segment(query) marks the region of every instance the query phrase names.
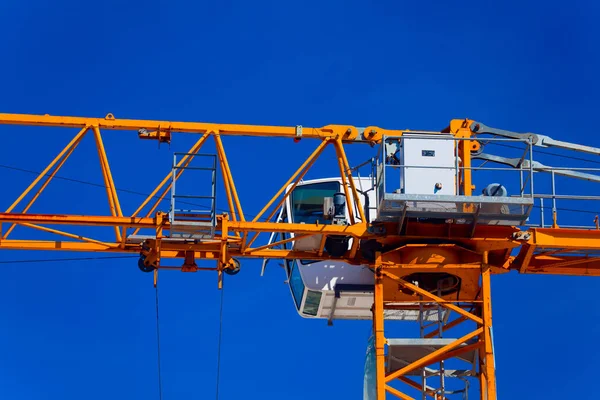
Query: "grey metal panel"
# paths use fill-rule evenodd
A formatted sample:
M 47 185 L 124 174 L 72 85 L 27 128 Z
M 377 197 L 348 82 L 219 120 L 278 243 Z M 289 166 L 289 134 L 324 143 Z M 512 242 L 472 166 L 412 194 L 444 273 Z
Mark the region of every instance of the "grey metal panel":
M 139 244 L 147 240 L 155 240 L 157 236 L 153 235 L 131 235 L 127 237 L 126 243 L 131 244 Z M 180 236 L 178 237 L 164 237 L 160 240 L 165 243 L 184 243 L 192 241 L 197 241 L 197 238 L 188 238 Z M 209 238 L 201 238 L 204 239 L 212 239 L 210 240 L 202 240 L 203 243 L 209 242 L 216 243 L 220 243 L 220 240 L 217 240 Z
M 387 361 L 387 372 L 390 373 L 398 370 L 408 365 L 457 340 L 452 338 L 433 338 L 429 339 L 419 338 L 414 339 L 388 339 L 388 354 L 386 355 Z M 472 350 L 461 354 L 453 359 L 458 359 L 470 364 L 471 369 L 459 370 L 445 370 L 445 376 L 469 376 L 473 374 L 474 363 L 478 356 L 478 350 Z M 439 374 L 439 371 L 429 368 L 422 368 L 413 371 L 407 375 L 418 376 L 422 376 L 423 370 L 430 374 Z M 466 343 L 458 347 L 466 346 Z
M 444 346 L 449 344 L 453 342 L 458 339 L 448 338 L 402 338 L 400 339 L 388 339 L 387 341 L 389 346 Z
M 500 197 L 478 196 L 412 195 L 392 193 L 384 193 L 379 205 L 377 221 L 391 220 L 402 221 L 406 218 L 452 219 L 465 220 L 461 223 L 473 223 L 485 225 L 520 225 L 526 222 L 533 206 L 533 199 L 529 197 Z M 464 212 L 464 205 L 474 205 L 472 212 Z
M 533 205 L 533 200 L 528 197 L 503 197 L 481 196 L 450 195 L 412 194 L 385 193 L 385 200 L 408 201 L 417 201 L 441 203 L 458 203 L 469 204 L 473 203 L 490 204 Z

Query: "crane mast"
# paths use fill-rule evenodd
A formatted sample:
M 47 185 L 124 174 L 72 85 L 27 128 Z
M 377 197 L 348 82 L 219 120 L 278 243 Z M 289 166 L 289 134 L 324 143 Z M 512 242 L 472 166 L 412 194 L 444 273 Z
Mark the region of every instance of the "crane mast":
M 491 275 L 515 271 L 519 273 L 600 276 L 600 232 L 597 220 L 595 226 L 564 227 L 559 224 L 557 201 L 564 197 L 573 200 L 598 200 L 593 196 L 561 196 L 554 191 L 555 176 L 600 182 L 594 171 L 550 167 L 533 160 L 534 147 L 552 147 L 598 155 L 600 149 L 569 143 L 530 133 L 523 134 L 491 128 L 477 121 L 458 118 L 439 131 L 390 130 L 372 126 L 329 125 L 318 128 L 300 126 L 264 126 L 120 119 L 110 114 L 103 118 L 18 114 L 0 114 L 0 124 L 64 128 L 65 133 L 76 130 L 75 135 L 4 212 L 0 212 L 0 250 L 130 253 L 139 255 L 138 268 L 154 274 L 155 285 L 160 270 L 175 269 L 185 272 L 208 270 L 217 272 L 219 289 L 223 283 L 223 274 L 237 274 L 244 258 L 323 261 L 368 269 L 372 274 L 372 285 L 338 285 L 333 289 L 338 300 L 343 290 L 370 298 L 373 335 L 365 366 L 365 399 L 382 400 L 391 397 L 413 399 L 408 393 L 418 393 L 419 398 L 448 399 L 467 398 L 472 380 L 479 386 L 480 399 L 496 400 L 491 291 Z M 307 140 L 315 142 L 315 149 L 255 216 L 246 215 L 228 161 L 222 136 L 240 136 L 294 139 L 288 145 Z M 140 139 L 169 143 L 178 132 L 199 135 L 188 151 L 174 155 L 172 168 L 132 213 L 122 209 L 102 134 L 108 130 L 134 131 Z M 83 215 L 28 212 L 85 136 L 93 136 L 100 163 L 110 214 Z M 320 217 L 310 224 L 291 219 L 290 198 L 327 147 L 335 150 L 340 190 L 329 200 L 325 199 Z M 359 186 L 358 169 L 351 166 L 345 150 L 348 145 L 364 146 L 365 153 L 375 147 L 377 154 L 369 164 L 375 205 L 365 204 L 365 190 Z M 477 174 L 494 173 L 513 169 L 520 177 L 512 196 L 505 185 L 490 181 L 481 195 L 475 194 Z M 207 173 L 208 196 L 184 195 L 178 180 L 197 169 Z M 401 320 L 419 323 L 418 338 L 394 338 L 389 328 Z M 521 146 L 521 156 L 509 157 L 485 153 L 483 148 L 495 143 Z M 83 236 L 71 230 L 78 226 L 112 228 L 112 238 Z M 544 172 L 552 176 L 552 194 L 536 192 L 533 178 Z M 218 214 L 216 206 L 217 175 L 222 181 L 228 212 Z M 180 205 L 187 199 L 207 199 L 207 208 L 190 209 Z M 544 223 L 543 199 L 551 200 L 552 223 Z M 336 307 L 348 306 L 335 299 L 328 309 L 330 323 L 338 317 Z M 217 153 L 209 156 L 200 152 L 207 141 L 213 141 Z M 541 223 L 531 224 L 531 211 L 542 205 Z M 55 238 L 40 241 L 27 234 L 38 230 Z M 213 260 L 215 267 L 199 267 L 196 260 Z M 271 235 L 266 244 L 256 244 L 259 235 Z M 16 226 L 26 227 L 17 239 L 13 231 Z M 171 202 L 168 209 L 160 209 L 164 200 Z M 490 168 L 488 163 L 502 164 L 504 168 Z M 200 168 L 193 165 L 200 160 L 207 162 Z

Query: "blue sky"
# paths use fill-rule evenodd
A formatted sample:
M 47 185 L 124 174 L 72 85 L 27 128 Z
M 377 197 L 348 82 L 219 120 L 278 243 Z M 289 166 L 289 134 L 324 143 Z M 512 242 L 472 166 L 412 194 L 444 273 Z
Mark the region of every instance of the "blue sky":
M 0 2 L 1 112 L 100 116 L 112 111 L 117 117 L 256 124 L 320 126 L 332 123 L 418 129 L 441 129 L 453 118 L 474 118 L 504 129 L 536 132 L 600 147 L 600 139 L 593 130 L 598 107 L 598 5 L 591 1 L 565 3 L 553 2 L 329 2 L 230 1 L 210 2 L 56 2 L 52 1 Z M 157 398 L 154 292 L 150 276 L 139 272 L 133 259 L 46 263 L 5 263 L 9 261 L 77 256 L 72 254 L 1 252 L 0 299 L 0 397 L 10 399 Z M 302 320 L 295 312 L 282 270 L 275 266 L 261 279 L 259 262 L 246 261 L 242 273 L 226 281 L 220 398 L 292 399 L 361 398 L 364 353 L 370 329 L 369 323 L 348 321 L 327 327 L 325 322 Z M 600 281 L 590 278 L 523 276 L 509 274 L 493 278 L 494 317 L 498 388 L 501 398 L 558 399 L 590 396 L 586 383 L 595 381 L 596 338 L 600 332 L 596 302 Z M 161 327 L 164 398 L 213 398 L 215 389 L 219 295 L 213 274 L 161 273 Z M 226 138 L 225 145 L 247 214 L 256 213 L 312 149 L 315 143 L 292 144 L 287 141 Z M 184 150 L 194 138 L 179 136 L 170 148 L 139 141 L 134 133 L 105 132 L 105 141 L 118 188 L 147 193 L 167 171 L 173 150 Z M 39 171 L 68 142 L 70 135 L 62 130 L 1 127 L 0 165 Z M 108 214 L 102 188 L 57 180 L 31 211 Z M 60 176 L 101 184 L 101 176 L 92 142 L 88 139 L 65 166 Z M 3 186 L 0 207 L 5 209 L 34 176 L 2 167 Z M 121 200 L 126 213 L 134 210 L 143 197 L 123 192 Z M 322 166 L 320 174 L 334 174 L 331 164 Z M 363 162 L 362 149 L 353 149 L 351 155 Z M 14 232 L 24 238 L 27 230 Z

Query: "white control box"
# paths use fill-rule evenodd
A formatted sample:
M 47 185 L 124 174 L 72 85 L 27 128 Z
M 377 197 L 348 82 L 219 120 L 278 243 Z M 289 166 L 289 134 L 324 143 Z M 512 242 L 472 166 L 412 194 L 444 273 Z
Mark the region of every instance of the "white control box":
M 450 134 L 431 134 L 432 138 L 424 138 L 422 134 L 404 134 L 400 144 L 399 159 L 402 166 L 400 176 L 401 192 L 405 194 L 427 194 L 456 195 L 456 163 L 455 148 L 456 142 Z

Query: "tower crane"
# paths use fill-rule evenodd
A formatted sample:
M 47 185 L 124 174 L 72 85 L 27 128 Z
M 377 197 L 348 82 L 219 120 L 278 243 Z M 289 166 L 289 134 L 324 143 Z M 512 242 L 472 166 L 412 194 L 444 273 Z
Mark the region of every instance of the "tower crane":
M 375 400 L 390 398 L 413 399 L 408 393 L 418 393 L 419 398 L 443 399 L 468 398 L 471 387 L 478 387 L 480 399 L 497 399 L 492 324 L 491 275 L 516 271 L 522 274 L 600 275 L 600 229 L 597 216 L 593 226 L 566 226 L 559 219 L 559 202 L 600 200 L 596 195 L 557 194 L 557 178 L 600 182 L 599 169 L 552 167 L 533 159 L 539 148 L 551 148 L 600 155 L 600 149 L 552 139 L 548 136 L 495 129 L 470 119 L 455 119 L 439 131 L 391 130 L 373 126 L 329 125 L 318 128 L 299 126 L 262 126 L 122 119 L 109 114 L 103 118 L 18 114 L 0 114 L 0 124 L 64 128 L 65 134 L 75 129 L 75 135 L 4 212 L 0 212 L 0 250 L 124 253 L 139 255 L 137 266 L 141 271 L 154 274 L 155 286 L 160 269 L 177 269 L 183 272 L 215 271 L 222 289 L 223 274 L 236 275 L 244 258 L 263 259 L 263 274 L 271 260 L 282 260 L 297 313 L 304 318 L 322 318 L 332 325 L 337 319 L 371 320 L 374 327 L 365 362 L 364 399 Z M 313 152 L 254 217 L 245 214 L 228 162 L 222 136 L 276 137 L 316 143 Z M 174 153 L 172 167 L 136 210 L 127 213 L 122 209 L 101 132 L 111 130 L 135 132 L 140 139 L 169 143 L 180 133 L 196 134 L 196 141 L 186 153 Z M 83 215 L 28 212 L 86 135 L 94 136 L 111 215 Z M 305 180 L 305 175 L 328 146 L 335 151 L 339 176 Z M 70 230 L 77 226 L 113 228 L 113 238 L 83 236 Z M 410 322 L 419 326 L 418 337 L 394 338 L 389 327 Z M 369 161 L 352 168 L 345 149 L 349 145 L 361 146 L 361 156 Z M 204 193 L 187 193 L 181 179 L 192 173 L 205 174 L 205 186 L 198 179 L 192 189 Z M 217 213 L 216 188 L 220 179 L 224 188 L 228 213 Z M 550 176 L 551 193 L 538 192 L 540 176 Z M 213 140 L 217 154 L 201 154 L 204 143 Z M 28 234 L 40 230 L 53 239 L 37 240 Z M 189 200 L 205 201 L 205 206 L 190 209 Z M 502 147 L 517 155 L 495 154 L 492 150 Z M 197 260 L 214 261 L 213 267 L 198 267 Z M 13 231 L 16 226 L 25 227 L 17 239 Z M 161 209 L 162 200 L 170 201 L 168 209 Z M 259 235 L 267 241 L 256 245 Z M 539 219 L 532 210 L 540 210 Z

